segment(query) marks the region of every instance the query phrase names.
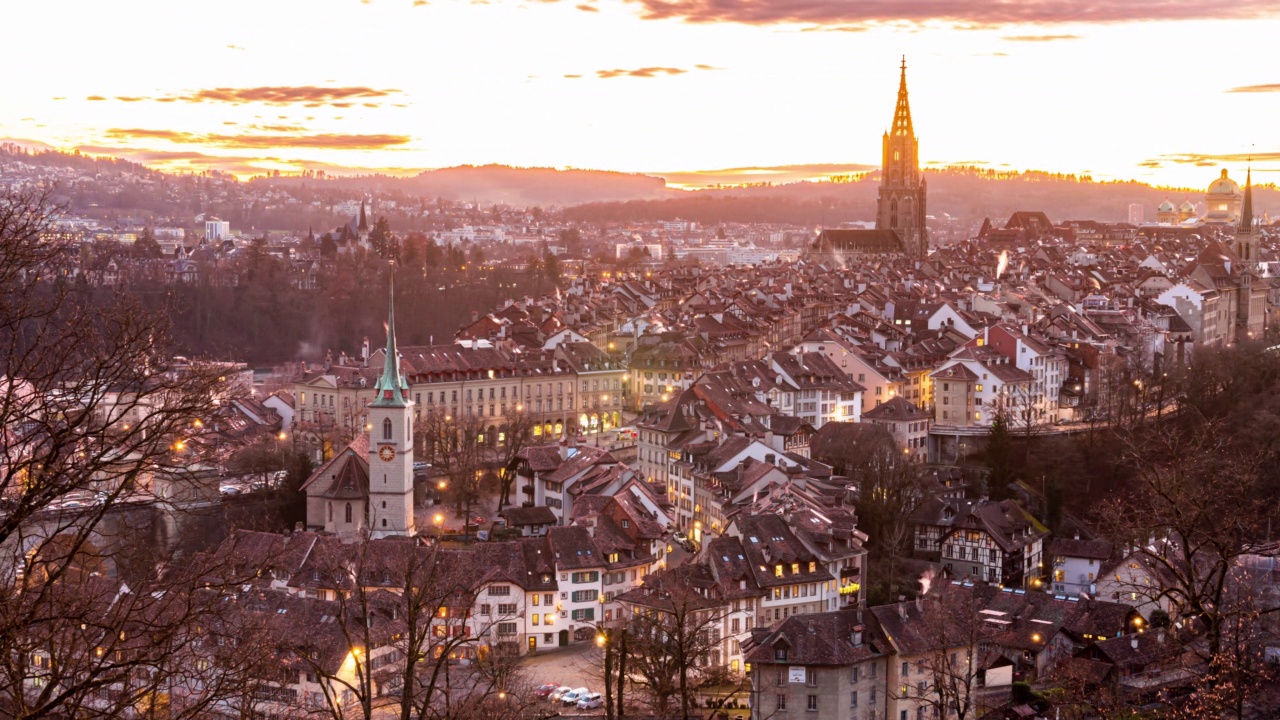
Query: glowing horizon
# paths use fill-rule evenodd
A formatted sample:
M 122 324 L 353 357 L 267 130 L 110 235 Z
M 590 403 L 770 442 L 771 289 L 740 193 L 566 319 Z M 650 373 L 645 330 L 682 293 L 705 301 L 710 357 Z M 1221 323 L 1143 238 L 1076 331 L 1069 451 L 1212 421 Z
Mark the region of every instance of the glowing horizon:
M 220 170 L 240 176 L 320 170 L 335 174 L 413 174 L 425 169 L 485 164 L 609 170 L 665 177 L 673 187 L 697 186 L 699 179 L 734 176 L 789 183 L 833 174 L 803 168 L 879 166 L 880 134 L 892 117 L 899 57 L 905 54 L 922 166 L 974 165 L 1001 171 L 1041 171 L 1178 188 L 1204 188 L 1223 167 L 1241 178 L 1249 156 L 1259 183 L 1280 170 L 1280 143 L 1268 121 L 1280 108 L 1280 52 L 1264 50 L 1280 26 L 1280 5 L 1254 0 L 1221 7 L 1199 0 L 1170 4 L 1151 0 L 1103 0 L 1084 19 L 1068 0 L 1029 0 L 1014 6 L 993 0 L 814 4 L 805 0 L 762 0 L 728 6 L 709 0 L 586 0 L 582 3 L 505 0 L 231 0 L 181 9 L 160 0 L 133 0 L 108 6 L 83 0 L 56 0 L 13 9 L 14 25 L 42 31 L 14 33 L 8 54 L 39 60 L 41 70 L 13 76 L 0 112 L 0 137 L 128 159 L 168 171 Z M 50 53 L 50 38 L 74 50 Z

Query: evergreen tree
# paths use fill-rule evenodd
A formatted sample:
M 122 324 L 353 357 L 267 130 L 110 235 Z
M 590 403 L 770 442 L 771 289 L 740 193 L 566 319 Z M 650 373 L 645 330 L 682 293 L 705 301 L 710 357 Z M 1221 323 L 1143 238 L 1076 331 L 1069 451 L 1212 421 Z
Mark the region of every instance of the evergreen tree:
M 1003 410 L 997 410 L 991 423 L 985 455 L 986 464 L 990 471 L 989 487 L 992 499 L 998 500 L 1007 498 L 1011 495 L 1009 485 L 1014 482 L 1012 436 L 1007 415 Z
M 136 239 L 133 249 L 133 253 L 136 257 L 143 258 L 158 258 L 162 256 L 162 251 L 150 228 L 144 228 L 142 234 Z

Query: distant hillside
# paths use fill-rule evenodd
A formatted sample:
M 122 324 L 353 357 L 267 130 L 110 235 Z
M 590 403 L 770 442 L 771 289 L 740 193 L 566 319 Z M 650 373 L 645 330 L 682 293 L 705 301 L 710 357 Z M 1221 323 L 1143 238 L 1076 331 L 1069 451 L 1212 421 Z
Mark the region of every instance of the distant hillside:
M 609 171 L 543 168 L 521 168 L 499 165 L 480 166 L 464 166 L 424 171 L 416 176 L 404 178 L 381 175 L 318 179 L 290 177 L 256 179 L 252 182 L 289 185 L 303 182 L 348 189 L 394 192 L 459 201 L 475 200 L 486 203 L 502 203 L 517 207 L 546 206 L 668 197 L 676 192 L 668 189 L 663 178 Z
M 940 218 L 945 214 L 957 218 L 1002 220 L 1018 210 L 1041 210 L 1055 221 L 1077 219 L 1117 222 L 1128 220 L 1128 205 L 1139 202 L 1144 208 L 1146 221 L 1154 222 L 1156 208 L 1166 197 L 1180 204 L 1185 198 L 1203 204 L 1204 189 L 1158 188 L 1135 182 L 1097 182 L 1068 175 L 1055 175 L 1041 172 L 1003 173 L 970 168 L 950 168 L 927 171 L 929 215 Z M 798 183 L 696 191 L 673 199 L 584 204 L 564 211 L 568 219 L 590 222 L 629 222 L 682 219 L 711 225 L 726 222 L 756 222 L 812 225 L 873 220 L 879 181 L 878 171 L 849 182 Z M 1280 209 L 1280 193 L 1274 185 L 1255 186 L 1255 211 L 1276 214 Z

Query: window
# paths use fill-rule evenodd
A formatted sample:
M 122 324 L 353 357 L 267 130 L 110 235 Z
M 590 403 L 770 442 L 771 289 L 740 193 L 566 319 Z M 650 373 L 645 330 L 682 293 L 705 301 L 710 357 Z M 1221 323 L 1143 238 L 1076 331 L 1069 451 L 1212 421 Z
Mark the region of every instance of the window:
M 540 623 L 540 615 L 535 613 L 531 618 L 531 624 L 534 626 L 538 626 Z
M 488 590 L 488 596 L 510 596 L 510 586 L 491 586 Z
M 573 591 L 571 598 L 573 602 L 589 602 L 597 599 L 597 591 L 592 590 Z
M 497 624 L 497 634 L 503 636 L 512 635 L 516 635 L 518 624 L 514 622 L 506 622 Z
M 909 676 L 910 667 L 908 662 L 902 662 L 901 667 L 901 674 L 904 678 Z
M 807 695 L 807 705 L 806 709 L 809 711 L 816 711 L 818 708 L 818 695 Z
M 852 668 L 850 680 L 851 683 L 857 683 L 860 678 L 860 667 L 856 666 Z
M 515 615 L 517 611 L 517 605 L 513 603 L 504 603 L 497 605 L 498 614 L 506 616 Z
M 491 604 L 480 604 L 480 615 L 491 615 Z
M 386 418 L 383 422 L 383 440 L 392 440 L 392 422 L 390 418 Z
M 580 609 L 572 611 L 572 619 L 576 621 L 594 621 L 594 608 L 587 608 L 585 609 Z
M 812 686 L 816 686 L 818 682 L 817 670 L 809 667 L 806 671 L 806 685 Z
M 345 510 L 345 522 L 349 524 L 352 522 L 352 506 L 350 503 L 346 503 Z
M 777 672 L 776 681 L 776 686 L 785 686 L 786 682 L 786 671 L 780 667 Z
M 858 691 L 851 691 L 850 696 L 850 707 L 855 709 L 858 705 Z
M 776 706 L 777 710 L 786 710 L 786 694 L 778 694 L 776 697 Z
M 572 582 L 576 584 L 589 583 L 597 582 L 599 579 L 599 573 L 595 571 L 590 571 L 588 572 L 581 572 L 573 573 L 572 578 Z
M 775 660 L 782 661 L 787 661 L 787 649 L 784 647 L 775 647 Z

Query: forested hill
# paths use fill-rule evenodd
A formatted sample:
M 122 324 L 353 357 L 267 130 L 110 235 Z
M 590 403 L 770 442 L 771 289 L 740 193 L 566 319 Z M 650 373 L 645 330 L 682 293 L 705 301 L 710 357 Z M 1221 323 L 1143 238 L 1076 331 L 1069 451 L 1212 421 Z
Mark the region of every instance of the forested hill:
M 677 192 L 668 189 L 662 178 L 645 175 L 593 170 L 541 168 L 521 168 L 499 165 L 463 166 L 424 171 L 413 177 L 370 176 L 326 179 L 327 183 L 350 189 L 374 189 L 458 201 L 472 200 L 501 203 L 517 207 L 574 205 L 586 202 L 611 201 L 668 197 Z M 281 177 L 263 179 L 259 182 L 288 185 L 302 179 Z
M 1166 197 L 1179 204 L 1186 198 L 1202 203 L 1204 189 L 1158 188 L 1135 182 L 1095 182 L 1087 178 L 1038 172 L 1002 173 L 972 168 L 950 168 L 928 171 L 928 213 L 936 217 L 983 218 L 1004 219 L 1017 210 L 1041 210 L 1054 220 L 1078 219 L 1111 222 L 1127 221 L 1129 204 L 1138 203 L 1144 206 L 1146 222 L 1154 222 L 1156 208 Z M 682 219 L 707 224 L 727 222 L 753 222 L 813 225 L 873 220 L 879 181 L 878 171 L 846 182 L 799 183 L 704 190 L 669 199 L 583 204 L 565 211 L 568 219 L 586 222 L 627 222 Z M 1258 213 L 1280 211 L 1280 191 L 1271 186 L 1255 186 L 1255 205 Z

